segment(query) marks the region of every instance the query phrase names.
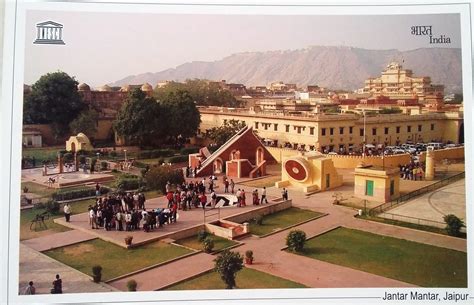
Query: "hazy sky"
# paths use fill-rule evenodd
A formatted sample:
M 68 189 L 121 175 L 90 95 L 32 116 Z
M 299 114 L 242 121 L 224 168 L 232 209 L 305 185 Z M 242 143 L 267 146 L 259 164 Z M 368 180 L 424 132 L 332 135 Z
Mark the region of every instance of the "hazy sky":
M 43 74 L 59 70 L 66 72 L 81 82 L 85 82 L 94 87 L 115 81 L 130 75 L 148 72 L 158 72 L 190 61 L 216 61 L 237 52 L 300 49 L 313 45 L 336 46 L 349 46 L 370 49 L 392 49 L 407 50 L 425 47 L 461 47 L 460 32 L 460 20 L 458 14 L 440 15 L 366 16 L 313 16 L 221 15 L 175 15 L 153 14 L 33 11 L 27 13 L 25 59 L 25 83 L 32 84 Z M 64 45 L 39 45 L 31 43 L 36 39 L 36 23 L 50 20 L 64 24 L 63 35 Z M 443 35 L 450 38 L 451 44 L 430 45 L 428 36 L 412 36 L 409 28 L 414 25 L 432 25 L 433 37 Z

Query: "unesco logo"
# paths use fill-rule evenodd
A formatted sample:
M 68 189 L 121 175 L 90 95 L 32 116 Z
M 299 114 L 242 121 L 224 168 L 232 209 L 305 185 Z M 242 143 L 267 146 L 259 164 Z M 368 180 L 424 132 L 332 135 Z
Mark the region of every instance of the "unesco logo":
M 37 30 L 37 37 L 33 44 L 46 44 L 65 45 L 64 41 L 62 39 L 62 35 L 63 25 L 52 21 L 48 21 L 36 24 Z

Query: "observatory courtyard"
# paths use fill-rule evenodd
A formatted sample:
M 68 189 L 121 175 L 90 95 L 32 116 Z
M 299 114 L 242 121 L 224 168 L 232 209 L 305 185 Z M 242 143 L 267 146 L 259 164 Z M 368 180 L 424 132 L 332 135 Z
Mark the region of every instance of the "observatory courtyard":
M 257 137 L 251 128 L 245 127 L 213 153 L 203 147 L 187 155 L 187 162 L 166 163 L 157 166 L 182 173 L 185 178 L 183 183 L 167 183 L 163 190 L 150 190 L 134 183 L 142 174 L 139 166 L 151 160 L 129 147 L 115 154 L 103 150 L 97 154 L 91 146 L 85 155 L 70 146 L 55 155 L 57 162 L 37 168 L 23 169 L 20 229 L 20 290 L 33 280 L 38 293 L 48 294 L 54 274 L 61 274 L 64 293 L 90 292 L 219 289 L 226 288 L 214 270 L 216 258 L 226 250 L 240 253 L 246 260 L 245 267 L 237 273 L 236 288 L 403 287 L 467 287 L 467 249 L 465 237 L 452 237 L 445 232 L 444 215 L 453 214 L 465 220 L 464 148 L 456 147 L 422 153 L 419 158 L 427 165 L 422 179 L 405 179 L 398 166 L 410 162 L 410 155 L 376 156 L 341 156 L 266 146 Z M 301 251 L 289 251 L 286 241 L 288 234 L 295 230 L 304 231 L 306 243 Z M 142 218 L 133 225 L 133 220 L 125 218 L 119 227 L 121 207 L 125 207 L 124 216 L 135 213 Z M 201 184 L 205 191 L 188 200 L 187 192 Z M 52 197 L 59 205 L 54 213 L 49 207 Z M 100 279 L 96 281 L 96 266 L 100 266 Z M 78 140 L 88 142 L 86 135 L 77 135 Z M 108 204 L 114 213 L 107 217 L 107 208 Z M 91 215 L 96 205 L 101 212 Z

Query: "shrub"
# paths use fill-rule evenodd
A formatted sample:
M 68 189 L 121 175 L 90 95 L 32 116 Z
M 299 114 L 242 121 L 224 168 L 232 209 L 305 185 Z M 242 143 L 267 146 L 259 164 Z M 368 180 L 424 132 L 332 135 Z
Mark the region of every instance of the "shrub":
M 446 228 L 448 235 L 453 236 L 460 236 L 460 232 L 461 228 L 465 227 L 464 223 L 461 219 L 456 216 L 452 214 L 448 214 L 450 215 L 445 215 L 443 219 L 447 225 Z
M 222 279 L 226 285 L 226 289 L 231 289 L 236 286 L 235 279 L 236 273 L 243 268 L 243 259 L 238 252 L 233 252 L 228 250 L 224 250 L 215 260 L 215 271 L 217 271 Z
M 175 170 L 168 166 L 152 166 L 145 176 L 145 179 L 147 187 L 152 190 L 157 190 L 165 192 L 165 186 L 168 181 L 172 184 L 180 184 L 184 182 L 184 176 L 182 170 Z
M 96 195 L 96 192 L 94 188 L 86 188 L 82 189 L 70 190 L 64 189 L 66 190 L 60 190 L 52 194 L 53 199 L 58 201 L 71 200 L 80 198 L 91 197 Z M 101 195 L 106 194 L 110 192 L 110 189 L 104 186 L 101 186 L 99 190 L 99 191 Z
M 207 237 L 202 241 L 203 245 L 203 248 L 206 253 L 211 253 L 214 247 L 214 242 L 212 238 L 211 237 Z
M 63 157 L 64 162 L 67 163 L 73 162 L 74 158 L 73 154 L 69 152 L 68 152 L 64 154 Z
M 183 148 L 180 150 L 180 154 L 185 155 L 187 155 L 199 152 L 200 147 L 198 147 L 192 146 Z
M 117 157 L 117 152 L 113 150 L 114 151 L 110 151 L 109 154 L 110 157 L 115 158 Z
M 101 161 L 100 166 L 102 171 L 103 170 L 107 170 L 108 168 L 108 162 L 106 161 Z
M 126 285 L 127 285 L 128 292 L 129 291 L 136 291 L 137 287 L 137 283 L 136 281 L 132 279 L 133 280 L 129 280 Z
M 60 209 L 60 203 L 55 200 L 48 200 L 46 203 L 42 204 L 42 207 L 45 208 L 46 211 L 52 214 L 56 214 L 59 213 Z
M 176 163 L 187 162 L 188 160 L 188 156 L 186 155 L 179 155 L 177 156 L 173 156 L 169 158 L 168 157 L 168 162 L 171 163 Z
M 306 242 L 306 235 L 304 231 L 298 230 L 294 230 L 288 233 L 286 240 L 286 245 L 288 246 L 288 250 L 297 252 L 301 252 L 303 250 L 305 242 Z
M 98 283 L 101 281 L 102 271 L 102 267 L 100 265 L 96 265 L 92 267 L 93 281 L 97 283 Z
M 81 164 L 85 164 L 86 162 L 86 157 L 84 155 L 80 155 L 79 158 L 79 163 Z
M 97 162 L 97 157 L 96 159 L 95 157 L 91 159 L 91 163 L 90 168 L 91 173 L 95 171 L 95 167 Z
M 207 236 L 208 238 L 209 233 L 208 232 L 204 230 L 200 230 L 197 235 L 198 241 L 202 243 Z
M 144 183 L 143 179 L 138 177 L 138 176 L 130 174 L 121 174 L 117 179 L 115 183 L 116 188 L 126 191 L 129 190 L 134 190 L 139 189 L 142 185 L 143 187 Z

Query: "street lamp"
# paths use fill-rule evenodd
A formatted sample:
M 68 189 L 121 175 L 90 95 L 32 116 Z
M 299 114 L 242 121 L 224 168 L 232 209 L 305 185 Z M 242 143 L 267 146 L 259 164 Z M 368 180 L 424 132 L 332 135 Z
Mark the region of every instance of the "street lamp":
M 127 160 L 127 150 L 126 149 L 123 150 L 125 155 L 124 157 L 126 163 Z
M 98 170 L 99 169 L 98 171 L 100 172 L 101 171 L 100 158 L 100 153 L 98 152 L 96 153 L 97 157 Z
M 363 111 L 363 122 L 364 126 L 363 133 L 364 140 L 363 141 L 363 154 L 362 154 L 365 158 L 366 144 L 366 118 L 365 109 L 361 110 Z

